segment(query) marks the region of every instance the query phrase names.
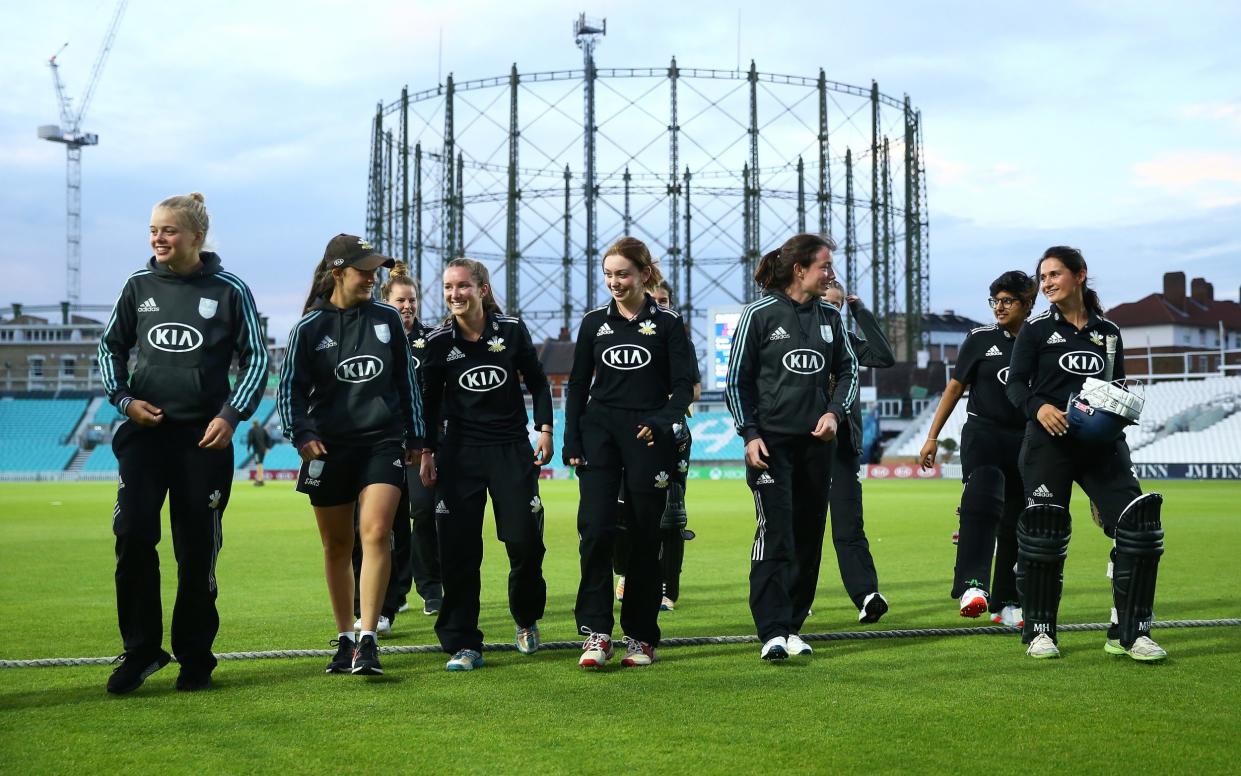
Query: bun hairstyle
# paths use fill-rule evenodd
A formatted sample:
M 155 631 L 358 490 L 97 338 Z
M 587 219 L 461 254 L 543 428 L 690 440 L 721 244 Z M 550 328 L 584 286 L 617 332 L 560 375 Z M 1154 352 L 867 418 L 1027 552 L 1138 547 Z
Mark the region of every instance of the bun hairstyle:
M 198 192 L 193 192 L 187 195 L 177 195 L 166 198 L 157 204 L 155 208 L 166 209 L 175 213 L 178 219 L 184 226 L 192 231 L 201 232 L 205 238 L 209 228 L 209 217 L 205 205 L 205 198 L 203 194 Z
M 1074 275 L 1087 269 L 1087 264 L 1080 250 L 1069 246 L 1052 246 L 1046 250 L 1036 266 L 1034 277 L 1036 283 L 1039 276 L 1042 262 L 1047 259 L 1052 258 L 1059 260 Z M 1098 295 L 1084 280 L 1080 285 L 1083 296 L 1083 302 L 1087 310 L 1101 316 L 1104 310 Z
M 1004 273 L 991 283 L 989 290 L 990 296 L 995 297 L 998 292 L 1005 291 L 1012 294 L 1028 307 L 1032 306 L 1037 295 L 1037 284 L 1035 280 L 1024 272 L 1017 270 L 1013 270 Z
M 402 285 L 407 286 L 414 289 L 416 297 L 419 293 L 416 284 L 409 274 L 408 267 L 404 262 L 396 261 L 394 265 L 389 272 L 387 279 L 381 288 L 381 298 L 386 301 L 395 286 Z
M 653 291 L 665 281 L 658 265 L 653 259 L 649 250 L 645 244 L 637 238 L 627 236 L 619 239 L 603 253 L 603 258 L 614 255 L 620 256 L 630 261 L 638 268 L 639 272 L 650 269 L 650 276 L 644 287 L 646 291 Z
M 502 315 L 503 311 L 495 299 L 494 292 L 491 286 L 488 268 L 482 262 L 472 259 L 461 257 L 450 260 L 445 266 L 445 270 L 454 267 L 462 267 L 468 270 L 474 283 L 481 289 L 486 285 L 489 293 L 482 297 L 482 306 L 485 313 L 491 313 Z
M 829 237 L 817 234 L 803 233 L 791 237 L 779 248 L 763 255 L 754 273 L 754 280 L 760 287 L 770 290 L 781 290 L 788 287 L 793 281 L 795 265 L 805 267 L 811 266 L 819 251 L 825 248 L 831 251 L 836 251 L 836 243 Z

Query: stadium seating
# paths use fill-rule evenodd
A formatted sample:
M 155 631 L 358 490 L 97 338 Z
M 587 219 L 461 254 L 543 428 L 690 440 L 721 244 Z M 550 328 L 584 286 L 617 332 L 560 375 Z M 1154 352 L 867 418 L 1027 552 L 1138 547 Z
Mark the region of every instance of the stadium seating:
M 85 412 L 89 403 L 87 399 L 0 399 L 0 472 L 42 472 L 63 470 L 77 451 L 76 444 L 63 444 Z
M 1164 426 L 1180 414 L 1195 407 L 1206 405 L 1221 400 L 1241 398 L 1241 377 L 1213 377 L 1202 380 L 1157 382 L 1145 387 L 1145 405 L 1139 425 L 1130 427 L 1125 434 L 1132 450 L 1137 451 L 1165 435 Z
M 928 435 L 934 416 L 934 407 L 938 405 L 937 400 L 921 420 L 916 421 L 915 425 L 905 436 L 905 441 L 897 448 L 887 450 L 884 455 L 911 458 L 917 457 Z M 939 434 L 939 440 L 952 439 L 960 443 L 962 429 L 968 417 L 966 409 L 968 402 L 968 395 L 960 400 Z
M 1241 412 L 1237 412 L 1201 431 L 1175 433 L 1152 442 L 1133 452 L 1132 457 L 1135 463 L 1241 463 Z

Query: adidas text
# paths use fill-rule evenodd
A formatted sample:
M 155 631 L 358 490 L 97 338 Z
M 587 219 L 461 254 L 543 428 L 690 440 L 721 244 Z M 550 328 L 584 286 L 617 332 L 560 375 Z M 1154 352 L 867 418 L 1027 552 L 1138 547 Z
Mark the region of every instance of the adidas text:
M 161 310 L 152 296 L 139 305 L 137 309 L 138 313 L 153 312 L 157 312 Z

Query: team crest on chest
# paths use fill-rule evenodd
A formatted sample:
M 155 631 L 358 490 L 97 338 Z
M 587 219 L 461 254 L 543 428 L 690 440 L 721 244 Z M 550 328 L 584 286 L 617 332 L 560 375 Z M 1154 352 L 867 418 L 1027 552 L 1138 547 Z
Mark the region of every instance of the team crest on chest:
M 375 324 L 374 329 L 376 336 L 382 344 L 390 342 L 391 336 L 390 328 L 388 324 Z
M 1089 336 L 1090 340 L 1094 345 L 1099 346 L 1103 345 L 1103 337 L 1096 331 L 1092 331 Z
M 820 324 L 820 334 L 825 343 L 832 344 L 834 340 L 834 336 L 832 328 L 830 324 Z
M 426 347 L 426 341 L 424 337 L 419 337 L 412 342 L 412 347 L 418 349 L 422 349 Z
M 656 324 L 652 321 L 649 320 L 639 323 L 639 333 L 643 335 L 651 336 L 656 334 Z
M 496 336 L 488 340 L 488 351 L 497 353 L 504 351 L 506 347 L 503 338 Z
M 213 318 L 217 311 L 218 307 L 218 301 L 213 299 L 205 298 L 200 298 L 198 309 L 200 316 L 205 319 L 209 319 Z

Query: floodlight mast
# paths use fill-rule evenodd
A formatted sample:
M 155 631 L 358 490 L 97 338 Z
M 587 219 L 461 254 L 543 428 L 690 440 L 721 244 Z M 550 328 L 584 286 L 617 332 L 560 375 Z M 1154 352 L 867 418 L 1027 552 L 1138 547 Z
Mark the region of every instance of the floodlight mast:
M 61 125 L 41 125 L 37 131 L 38 138 L 64 144 L 66 148 L 66 291 L 68 300 L 73 307 L 80 303 L 81 236 L 81 148 L 98 144 L 98 134 L 81 132 L 81 126 L 114 40 L 128 0 L 119 0 L 94 65 L 78 111 L 74 113 L 71 98 L 67 95 L 59 70 L 57 58 L 69 44 L 65 44 L 47 61 L 51 70 L 60 113 Z
M 598 186 L 596 182 L 596 139 L 597 127 L 595 121 L 595 81 L 597 76 L 593 55 L 600 38 L 606 34 L 606 19 L 598 20 L 588 19 L 583 12 L 574 23 L 575 44 L 582 50 L 584 59 L 584 160 L 583 191 L 586 225 L 584 261 L 588 273 L 595 263 L 598 251 L 597 240 L 597 206 Z M 594 307 L 594 284 L 588 283 L 586 287 L 586 310 Z

